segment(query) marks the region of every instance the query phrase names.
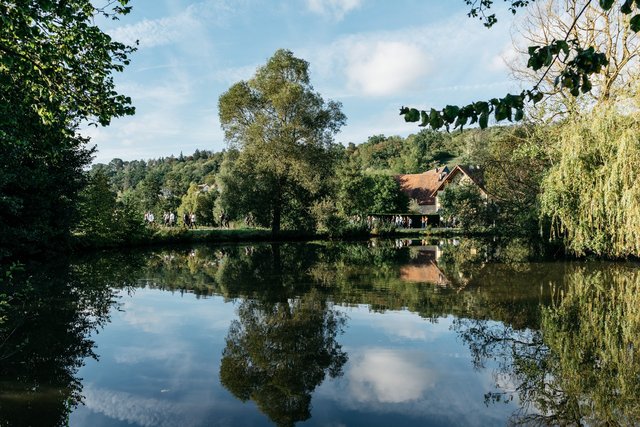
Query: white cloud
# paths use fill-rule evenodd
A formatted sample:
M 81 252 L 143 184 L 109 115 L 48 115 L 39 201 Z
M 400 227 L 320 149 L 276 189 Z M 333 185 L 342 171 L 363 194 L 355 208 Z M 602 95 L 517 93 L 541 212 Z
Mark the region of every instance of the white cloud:
M 415 86 L 418 81 L 426 75 L 429 69 L 429 59 L 424 49 L 412 43 L 407 43 L 399 41 L 377 41 L 373 43 L 365 41 L 358 41 L 350 46 L 347 51 L 346 75 L 348 87 L 365 96 L 388 96 L 410 89 Z
M 181 14 L 176 16 L 152 20 L 143 20 L 135 24 L 119 27 L 111 31 L 110 34 L 114 39 L 123 43 L 132 45 L 138 40 L 140 48 L 160 46 L 172 43 L 182 38 L 186 35 L 184 29 L 195 23 L 193 17 L 186 14 Z
M 322 15 L 333 17 L 334 19 L 339 21 L 343 19 L 346 14 L 360 7 L 363 1 L 361 0 L 307 0 L 307 6 L 310 11 Z
M 380 348 L 367 349 L 353 361 L 353 365 L 347 374 L 352 395 L 357 400 L 363 402 L 374 401 L 388 403 L 397 403 L 421 399 L 426 390 L 434 387 L 438 373 L 423 366 L 420 360 L 411 357 L 411 353 Z
M 337 93 L 339 97 L 377 96 L 398 97 L 421 93 L 423 98 L 434 88 L 453 85 L 457 82 L 475 82 L 480 85 L 508 80 L 504 68 L 496 69 L 497 59 L 506 49 L 509 38 L 508 32 L 493 29 L 488 31 L 480 25 L 470 25 L 466 17 L 457 15 L 447 21 L 429 25 L 390 31 L 381 31 L 346 35 L 327 45 L 299 49 L 311 65 L 311 70 L 320 81 L 316 86 L 327 92 Z
M 151 20 L 145 19 L 134 24 L 118 27 L 108 31 L 115 40 L 132 45 L 138 40 L 141 48 L 161 46 L 184 40 L 200 40 L 196 35 L 203 25 L 225 25 L 231 14 L 238 8 L 237 4 L 227 4 L 227 0 L 211 0 L 193 4 L 172 16 Z

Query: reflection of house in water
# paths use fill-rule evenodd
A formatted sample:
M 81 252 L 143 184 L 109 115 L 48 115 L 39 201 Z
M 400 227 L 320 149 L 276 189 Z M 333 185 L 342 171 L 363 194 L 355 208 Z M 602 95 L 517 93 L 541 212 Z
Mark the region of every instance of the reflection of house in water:
M 400 268 L 400 276 L 402 280 L 410 282 L 422 282 L 445 286 L 450 284 L 450 282 L 442 271 L 437 265 L 437 261 L 441 254 L 440 248 L 434 244 L 417 247 L 417 256 L 408 264 Z

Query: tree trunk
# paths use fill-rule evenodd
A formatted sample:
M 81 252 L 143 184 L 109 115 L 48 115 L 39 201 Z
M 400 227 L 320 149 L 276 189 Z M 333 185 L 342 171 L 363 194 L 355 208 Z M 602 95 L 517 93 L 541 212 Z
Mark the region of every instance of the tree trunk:
M 273 210 L 272 227 L 272 234 L 275 235 L 279 233 L 280 232 L 281 222 L 281 204 L 277 202 L 274 206 Z
M 276 190 L 274 197 L 273 204 L 272 231 L 272 235 L 277 235 L 280 231 L 281 226 L 282 204 L 282 186 L 281 179 L 277 179 Z
M 278 176 L 275 183 L 276 185 L 273 203 L 272 233 L 273 236 L 278 235 L 281 229 L 281 221 L 283 205 L 283 191 L 286 182 L 286 178 L 282 176 Z

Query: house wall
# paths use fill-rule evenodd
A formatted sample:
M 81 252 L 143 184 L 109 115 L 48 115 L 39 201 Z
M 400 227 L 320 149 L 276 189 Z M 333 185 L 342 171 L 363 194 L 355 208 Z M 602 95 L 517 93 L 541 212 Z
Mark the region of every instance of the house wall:
M 437 211 L 436 204 L 422 204 L 424 205 L 419 205 L 419 213 L 422 214 L 427 214 L 427 215 L 431 214 L 435 214 Z

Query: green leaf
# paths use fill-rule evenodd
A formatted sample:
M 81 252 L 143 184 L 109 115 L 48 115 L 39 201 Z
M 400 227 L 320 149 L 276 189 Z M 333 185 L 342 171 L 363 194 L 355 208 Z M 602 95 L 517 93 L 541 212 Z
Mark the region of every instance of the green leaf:
M 445 117 L 448 121 L 453 122 L 458 115 L 459 111 L 460 113 L 460 108 L 457 106 L 448 105 L 444 108 L 443 112 Z
M 581 89 L 583 94 L 584 93 L 588 92 L 592 89 L 592 85 L 587 75 L 583 75 L 582 80 L 582 84 Z
M 599 3 L 601 7 L 605 10 L 609 10 L 613 6 L 614 0 L 599 0 Z
M 424 110 L 420 112 L 421 118 L 421 122 L 419 126 L 424 127 L 428 125 L 429 123 L 429 117 L 427 113 Z
M 634 2 L 634 0 L 625 0 L 625 1 L 621 7 L 621 9 L 620 9 L 623 14 L 630 14 L 632 11 L 632 6 Z
M 488 112 L 483 112 L 480 116 L 478 121 L 479 123 L 480 128 L 483 129 L 487 128 L 488 124 L 488 119 L 489 117 Z
M 401 114 L 405 114 L 404 115 L 405 122 L 416 122 L 421 119 L 420 118 L 420 113 L 417 109 L 413 108 L 409 109 L 410 108 L 404 108 L 402 109 L 401 110 Z
M 636 14 L 636 15 L 632 17 L 629 24 L 632 31 L 636 32 L 636 33 L 640 31 L 640 14 Z
M 516 111 L 514 118 L 515 121 L 520 121 L 522 120 L 524 116 L 524 112 L 522 109 L 518 108 Z

